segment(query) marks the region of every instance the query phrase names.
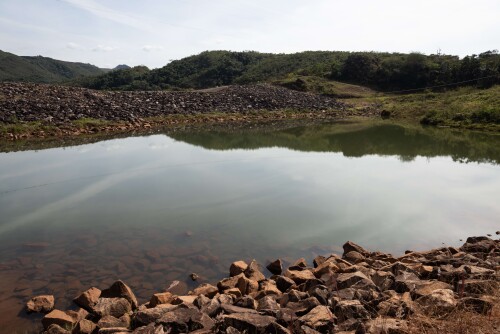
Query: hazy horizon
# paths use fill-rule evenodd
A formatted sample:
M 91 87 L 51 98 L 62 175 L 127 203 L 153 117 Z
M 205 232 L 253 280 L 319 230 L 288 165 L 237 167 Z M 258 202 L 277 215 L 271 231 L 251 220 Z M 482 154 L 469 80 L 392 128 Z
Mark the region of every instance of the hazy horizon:
M 256 51 L 274 53 L 290 53 L 321 50 L 336 51 L 419 52 L 426 54 L 442 53 L 461 56 L 475 54 L 499 48 L 500 25 L 496 22 L 500 14 L 500 2 L 491 0 L 478 0 L 472 5 L 466 0 L 421 1 L 417 3 L 403 3 L 393 0 L 382 0 L 376 3 L 366 0 L 360 0 L 355 3 L 321 0 L 306 4 L 298 0 L 268 2 L 240 0 L 219 0 L 204 2 L 199 0 L 173 1 L 147 0 L 142 2 L 111 0 L 29 0 L 23 1 L 5 0 L 0 3 L 1 50 L 24 56 L 43 56 L 68 61 L 88 63 L 101 67 L 111 68 L 123 63 L 130 66 L 145 65 L 151 68 L 162 67 L 170 61 L 199 53 L 206 50 Z

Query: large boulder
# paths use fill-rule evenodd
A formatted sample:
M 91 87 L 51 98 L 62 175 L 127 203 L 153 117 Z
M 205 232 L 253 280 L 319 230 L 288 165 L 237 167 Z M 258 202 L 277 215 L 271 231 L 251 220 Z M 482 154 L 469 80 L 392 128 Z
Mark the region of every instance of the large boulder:
M 118 318 L 125 314 L 130 312 L 132 309 L 130 302 L 124 298 L 99 298 L 97 303 L 93 306 L 92 313 L 93 313 L 100 317 L 106 316 L 107 315 L 111 315 Z
M 92 287 L 82 293 L 77 297 L 73 300 L 75 304 L 90 312 L 95 304 L 96 304 L 101 294 L 101 290 L 97 288 L 93 287 Z
M 132 309 L 136 309 L 138 307 L 138 303 L 136 298 L 130 287 L 120 280 L 119 280 L 111 285 L 111 287 L 102 291 L 100 297 L 105 298 L 124 298 L 129 301 L 130 305 L 131 305 Z
M 351 241 L 348 241 L 343 245 L 344 255 L 352 251 L 358 252 L 359 253 L 365 256 L 370 254 L 369 253 L 366 249 L 365 249 L 362 247 Z
M 455 299 L 453 291 L 449 289 L 438 289 L 433 291 L 429 294 L 421 297 L 416 300 L 416 301 L 423 309 L 426 313 L 433 315 L 439 315 L 448 313 L 453 310 L 457 306 L 457 302 Z
M 71 330 L 76 322 L 74 318 L 65 312 L 55 309 L 50 312 L 50 313 L 46 314 L 42 320 L 42 324 L 45 329 L 48 329 L 50 325 L 54 324 L 59 326 L 67 330 Z
M 38 313 L 47 313 L 53 310 L 54 308 L 54 296 L 52 295 L 42 295 L 34 297 L 26 303 L 26 311 L 29 313 L 37 312 Z
M 329 332 L 333 327 L 337 317 L 333 314 L 327 306 L 320 305 L 317 306 L 305 315 L 299 318 L 299 321 L 303 324 L 314 329 L 324 333 Z

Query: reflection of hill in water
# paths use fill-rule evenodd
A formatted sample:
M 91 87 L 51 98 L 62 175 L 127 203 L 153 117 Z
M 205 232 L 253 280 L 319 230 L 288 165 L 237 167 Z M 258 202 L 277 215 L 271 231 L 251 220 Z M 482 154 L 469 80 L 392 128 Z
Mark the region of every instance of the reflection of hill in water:
M 302 151 L 327 152 L 342 152 L 344 156 L 353 157 L 359 157 L 370 154 L 383 155 L 395 155 L 406 161 L 410 161 L 419 156 L 429 157 L 444 156 L 451 156 L 455 161 L 468 162 L 487 162 L 496 164 L 500 163 L 500 135 L 447 129 L 440 129 L 408 128 L 392 124 L 374 125 L 369 126 L 360 124 L 329 124 L 303 127 L 298 127 L 282 130 L 242 130 L 230 132 L 218 131 L 201 131 L 189 133 L 177 133 L 169 135 L 174 139 L 209 149 L 219 150 L 238 149 L 254 149 L 268 147 L 282 147 Z

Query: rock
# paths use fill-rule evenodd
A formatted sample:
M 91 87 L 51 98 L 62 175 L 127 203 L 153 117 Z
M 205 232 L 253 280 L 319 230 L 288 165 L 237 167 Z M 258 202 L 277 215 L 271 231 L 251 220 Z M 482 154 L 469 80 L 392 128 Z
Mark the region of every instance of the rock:
M 187 293 L 188 287 L 187 289 L 187 284 L 184 282 L 176 280 L 174 280 L 165 290 L 165 292 L 169 292 L 173 294 L 174 295 L 182 295 Z
M 136 325 L 143 326 L 154 322 L 160 318 L 166 313 L 174 310 L 180 308 L 187 306 L 181 305 L 162 304 L 153 308 L 138 310 L 133 317 L 133 320 Z
M 199 307 L 200 311 L 210 316 L 210 317 L 214 317 L 220 313 L 222 312 L 222 310 L 220 302 L 214 298 L 215 299 L 210 299 L 210 300 Z
M 249 296 L 243 296 L 236 301 L 234 305 L 237 306 L 245 308 L 253 309 L 257 309 L 258 303 L 255 299 Z
M 339 271 L 339 267 L 334 263 L 330 261 L 325 261 L 314 269 L 313 273 L 317 278 L 321 278 L 325 275 L 330 275 Z
M 189 275 L 192 281 L 195 281 L 199 279 L 199 275 L 196 274 L 196 273 L 192 273 Z
M 257 311 L 253 309 L 236 306 L 236 305 L 222 303 L 221 306 L 222 310 L 227 314 L 240 313 L 253 313 L 257 314 L 258 313 Z
M 265 278 L 264 274 L 260 271 L 258 263 L 254 260 L 252 260 L 245 271 L 244 272 L 245 276 L 250 279 L 258 282 L 264 280 Z
M 305 259 L 303 258 L 301 258 L 297 260 L 289 267 L 296 267 L 305 268 L 307 267 L 307 263 Z
M 275 316 L 278 311 L 279 311 L 280 307 L 274 298 L 270 296 L 265 296 L 258 301 L 258 305 L 257 310 L 258 311 L 262 314 L 270 315 Z
M 339 322 L 343 322 L 348 319 L 370 319 L 370 314 L 364 307 L 359 300 L 342 300 L 336 304 L 334 308 L 334 313 L 337 318 Z
M 132 310 L 130 302 L 124 298 L 99 298 L 97 303 L 93 306 L 92 312 L 101 317 L 108 315 L 111 315 L 118 318 Z
M 381 291 L 390 290 L 394 288 L 395 280 L 395 276 L 390 272 L 381 271 L 377 271 L 374 275 L 371 276 L 371 278 L 374 283 Z
M 225 294 L 231 295 L 235 297 L 236 298 L 238 298 L 242 296 L 241 290 L 238 288 L 231 288 L 233 289 L 229 289 L 225 290 Z
M 401 295 L 397 294 L 388 299 L 383 301 L 378 304 L 378 314 L 382 316 L 388 316 L 395 317 L 399 319 L 405 318 L 414 312 L 414 307 L 413 302 L 410 296 L 409 292 L 405 292 L 405 293 Z
M 277 275 L 281 275 L 283 269 L 283 265 L 281 260 L 279 259 L 276 260 L 268 264 L 266 267 L 272 274 Z
M 450 289 L 450 291 L 453 287 L 449 284 L 444 282 L 438 281 L 422 281 L 417 284 L 416 288 L 412 292 L 415 297 L 416 298 L 431 294 L 434 291 L 440 289 Z
M 99 329 L 98 334 L 122 334 L 131 333 L 131 330 L 128 329 L 123 327 L 113 327 L 111 328 L 103 328 Z
M 201 329 L 210 330 L 214 327 L 215 323 L 209 316 L 201 312 L 197 309 L 190 309 L 180 308 L 173 311 L 165 313 L 157 322 L 163 325 L 170 330 L 175 333 L 184 333 Z
M 236 286 L 242 294 L 250 294 L 258 291 L 259 289 L 259 284 L 256 280 L 250 279 L 243 275 L 242 274 L 238 280 L 238 281 Z
M 141 327 L 137 328 L 133 331 L 133 334 L 166 334 L 163 329 L 163 326 L 161 325 L 156 325 L 155 323 L 151 323 L 146 326 Z
M 279 276 L 275 278 L 277 288 L 282 292 L 286 292 L 288 289 L 294 285 L 295 285 L 295 282 L 290 278 L 283 276 Z
M 155 307 L 158 305 L 162 304 L 166 304 L 171 303 L 171 302 L 175 297 L 172 293 L 168 292 L 164 292 L 162 293 L 157 293 L 152 296 L 150 300 L 149 305 L 151 307 Z
M 130 326 L 130 315 L 126 314 L 119 318 L 117 318 L 110 315 L 107 315 L 103 317 L 98 321 L 97 325 L 100 329 L 101 328 L 124 327 L 127 328 Z
M 465 280 L 464 288 L 463 288 L 466 293 L 481 295 L 486 294 L 491 295 L 499 291 L 500 287 L 500 283 L 496 281 L 490 280 L 474 279 L 469 280 Z
M 44 333 L 49 334 L 69 334 L 72 333 L 68 330 L 67 330 L 56 324 L 51 324 Z
M 487 237 L 471 237 L 467 238 L 466 242 L 461 248 L 460 246 L 460 250 L 465 252 L 472 253 L 478 252 L 479 253 L 487 253 L 496 248 L 496 242 L 493 240 Z
M 102 291 L 100 297 L 105 298 L 124 298 L 129 301 L 129 302 L 132 307 L 132 309 L 136 309 L 138 307 L 138 303 L 136 298 L 134 294 L 130 288 L 125 283 L 119 280 L 113 283 L 111 287 L 107 289 Z
M 351 251 L 343 255 L 343 258 L 351 263 L 355 264 L 358 263 L 362 262 L 365 260 L 365 256 L 362 254 L 356 251 Z
M 101 290 L 98 289 L 98 288 L 92 287 L 91 288 L 87 290 L 74 299 L 74 303 L 86 310 L 90 312 L 95 304 L 96 304 L 101 294 Z
M 280 296 L 282 293 L 277 287 L 275 281 L 269 280 L 265 280 L 260 283 L 259 287 L 259 291 L 257 295 L 254 298 L 259 299 L 265 296 L 270 295 Z
M 308 270 L 304 270 L 300 271 L 296 270 L 286 270 L 284 274 L 284 276 L 289 278 L 293 280 L 295 284 L 300 284 L 305 282 L 309 280 L 315 280 L 316 278 L 312 272 Z
M 60 310 L 55 309 L 50 312 L 51 313 L 46 314 L 42 320 L 42 324 L 45 329 L 48 329 L 49 326 L 53 324 L 57 325 L 61 327 L 66 330 L 70 330 L 72 329 L 75 322 L 74 318 L 69 315 L 66 313 Z
M 200 284 L 193 292 L 193 294 L 197 296 L 200 295 L 204 295 L 208 297 L 209 298 L 213 298 L 218 292 L 218 288 L 212 285 L 207 283 L 202 283 L 204 284 Z
M 397 292 L 401 293 L 409 291 L 414 291 L 416 288 L 421 282 L 419 278 L 414 273 L 408 272 L 404 272 L 395 277 L 395 283 L 394 287 Z
M 243 332 L 252 333 L 268 333 L 267 328 L 275 322 L 275 318 L 270 316 L 266 316 L 260 315 L 256 313 L 236 313 L 232 314 L 223 316 L 223 321 L 225 326 L 229 327 L 233 327 L 238 330 Z
M 428 314 L 436 315 L 445 314 L 451 311 L 457 306 L 457 302 L 455 299 L 453 291 L 448 289 L 438 289 L 433 291 L 429 294 L 419 298 L 415 300 L 424 310 Z
M 189 306 L 193 304 L 197 297 L 198 296 L 189 295 L 187 296 L 175 296 L 171 302 L 171 304 L 176 305 L 183 304 L 187 306 Z
M 76 325 L 72 332 L 72 334 L 92 334 L 97 331 L 97 325 L 91 321 L 86 319 L 81 319 Z
M 368 283 L 369 284 L 374 285 L 374 283 L 366 276 L 361 272 L 359 271 L 355 271 L 357 272 L 349 273 L 343 273 L 338 275 L 337 279 L 337 283 L 338 289 L 343 289 L 348 288 L 360 281 L 364 281 Z
M 301 316 L 306 314 L 316 307 L 321 305 L 319 301 L 314 297 L 311 297 L 304 299 L 297 302 L 287 302 L 286 307 L 294 311 L 297 316 Z
M 26 311 L 29 313 L 37 312 L 38 313 L 47 313 L 53 310 L 54 308 L 54 296 L 52 295 L 42 295 L 34 297 L 29 301 L 27 302 L 26 307 Z
M 369 254 L 369 253 L 367 250 L 351 241 L 347 241 L 343 246 L 344 254 L 346 254 L 352 251 L 358 252 L 359 253 L 365 256 Z
M 367 334 L 408 334 L 408 326 L 406 321 L 397 319 L 380 317 L 375 319 L 370 320 L 365 323 L 366 331 Z
M 237 262 L 233 262 L 230 267 L 230 275 L 231 277 L 236 276 L 242 273 L 247 269 L 248 265 L 243 261 L 235 261 Z
M 330 311 L 329 307 L 321 305 L 319 305 L 303 316 L 298 319 L 301 323 L 318 331 L 327 333 L 326 332 L 330 331 L 333 327 L 336 319 L 335 315 Z
M 238 286 L 238 281 L 239 281 L 241 277 L 245 277 L 243 273 L 227 278 L 225 278 L 218 282 L 217 285 L 219 292 L 223 293 L 226 290 L 234 288 Z

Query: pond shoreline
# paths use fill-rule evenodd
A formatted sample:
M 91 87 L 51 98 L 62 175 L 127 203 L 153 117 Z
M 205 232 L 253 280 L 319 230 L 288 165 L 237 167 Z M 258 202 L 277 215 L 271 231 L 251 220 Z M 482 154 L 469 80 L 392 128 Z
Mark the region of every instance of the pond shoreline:
M 229 276 L 214 284 L 204 282 L 189 292 L 175 281 L 163 291 L 153 294 L 149 302 L 140 304 L 129 286 L 120 280 L 103 290 L 93 286 L 73 299 L 80 309 L 76 311 L 54 310 L 54 296 L 37 296 L 28 302 L 27 311 L 47 313 L 42 321 L 46 333 L 138 333 L 182 333 L 186 332 L 207 333 L 322 333 L 331 332 L 347 334 L 372 333 L 432 333 L 453 333 L 471 329 L 491 334 L 500 327 L 500 298 L 499 291 L 500 241 L 485 237 L 469 237 L 461 248 L 445 247 L 419 252 L 407 251 L 399 257 L 377 251 L 372 252 L 350 241 L 344 243 L 342 256 L 337 255 L 317 256 L 311 265 L 302 258 L 290 264 L 279 259 L 266 264 L 267 272 L 254 260 L 248 263 L 240 260 L 232 263 L 229 269 Z M 191 280 L 199 280 L 198 274 L 192 273 Z

